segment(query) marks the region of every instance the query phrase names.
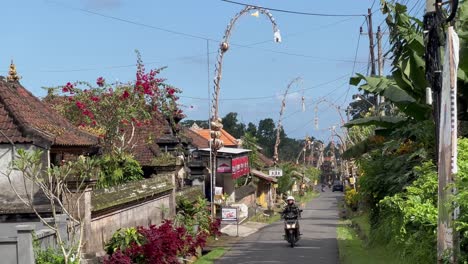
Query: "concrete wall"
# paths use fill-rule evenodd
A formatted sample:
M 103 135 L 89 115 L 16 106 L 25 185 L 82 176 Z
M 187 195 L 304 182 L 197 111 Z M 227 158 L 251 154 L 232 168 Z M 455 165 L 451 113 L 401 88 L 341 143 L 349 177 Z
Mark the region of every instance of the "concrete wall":
M 252 207 L 256 205 L 256 198 L 255 193 L 248 195 L 237 202 L 235 203 L 241 203 L 247 205 L 248 207 Z
M 35 262 L 33 248 L 33 233 L 34 227 L 27 225 L 17 225 L 15 227 L 16 235 L 11 237 L 0 237 L 0 263 L 5 264 L 34 264 Z
M 172 204 L 173 197 L 172 192 L 170 193 L 155 199 L 140 204 L 115 211 L 111 213 L 94 218 L 91 220 L 90 237 L 86 239 L 87 244 L 86 246 L 88 253 L 98 253 L 98 255 L 103 252 L 105 244 L 110 239 L 117 229 L 129 227 L 155 225 L 160 224 L 163 219 L 170 217 L 169 212 L 164 215 L 163 208 L 170 209 L 170 205 Z
M 15 212 L 22 208 L 25 208 L 24 204 L 17 197 L 12 188 L 6 175 L 9 175 L 13 185 L 20 194 L 25 195 L 25 185 L 23 179 L 22 173 L 18 171 L 12 171 L 11 166 L 13 155 L 17 156 L 13 151 L 12 145 L 6 144 L 0 144 L 0 213 L 9 212 Z M 34 197 L 40 199 L 38 196 L 38 188 L 30 182 L 26 182 L 26 187 L 29 193 L 33 187 L 32 193 Z M 16 151 L 21 148 L 29 151 L 33 151 L 38 148 L 31 145 L 17 144 L 16 143 L 15 148 Z M 45 169 L 48 165 L 48 152 L 46 151 L 43 159 Z
M 219 187 L 223 187 L 223 193 L 229 195 L 227 202 L 231 203 L 235 202 L 235 180 L 232 178 L 232 174 L 228 173 L 218 173 L 216 176 L 216 186 Z

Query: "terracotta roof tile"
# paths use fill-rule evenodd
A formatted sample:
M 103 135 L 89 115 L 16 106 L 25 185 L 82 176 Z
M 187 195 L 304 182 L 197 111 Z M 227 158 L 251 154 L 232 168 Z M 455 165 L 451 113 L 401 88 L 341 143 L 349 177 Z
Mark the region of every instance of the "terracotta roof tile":
M 191 144 L 196 147 L 199 148 L 208 148 L 209 146 L 209 141 L 191 129 L 183 127 L 182 130 L 183 135 L 191 139 Z
M 238 143 L 236 139 L 226 131 L 223 129 L 221 129 L 221 140 L 223 140 L 224 144 L 224 146 L 229 147 L 237 147 L 238 145 Z M 211 139 L 210 132 L 210 130 L 208 129 L 202 129 L 194 131 L 197 133 L 208 141 L 209 140 Z
M 0 138 L 0 143 L 9 143 L 8 139 L 4 136 L 5 135 L 15 143 L 23 143 L 27 142 L 32 143 L 44 142 L 49 145 L 68 146 L 92 146 L 98 144 L 98 138 L 77 128 L 70 123 L 63 117 L 33 95 L 17 82 L 11 83 L 0 79 L 0 113 L 2 117 L 0 119 L 0 129 L 3 133 Z

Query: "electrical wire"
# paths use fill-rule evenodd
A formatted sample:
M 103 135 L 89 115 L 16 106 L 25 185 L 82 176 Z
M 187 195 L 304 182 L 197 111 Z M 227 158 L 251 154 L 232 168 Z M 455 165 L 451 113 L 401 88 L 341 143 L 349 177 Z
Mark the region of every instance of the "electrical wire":
M 356 47 L 355 53 L 353 66 L 352 71 L 350 75 L 353 76 L 355 72 L 356 63 L 359 49 L 360 45 L 361 34 L 359 34 Z M 351 84 L 349 84 L 348 87 L 345 97 L 345 102 L 346 100 L 349 92 L 351 88 Z
M 320 88 L 326 85 L 337 81 L 345 78 L 349 77 L 349 73 L 344 75 L 340 76 L 335 79 L 324 82 L 310 87 L 309 88 L 294 90 L 288 93 L 292 93 L 302 91 L 310 90 Z M 272 95 L 268 96 L 252 97 L 234 98 L 230 98 L 220 99 L 220 101 L 234 101 L 253 100 L 266 99 L 275 98 L 278 96 L 276 95 Z M 183 96 L 182 95 L 178 97 L 185 98 L 186 98 L 198 100 L 208 100 L 208 98 L 203 97 Z
M 304 12 L 288 10 L 273 8 L 261 6 L 250 4 L 244 3 L 228 0 L 221 0 L 221 1 L 233 4 L 245 6 L 249 6 L 257 8 L 266 9 L 272 11 L 291 14 L 302 15 L 311 16 L 332 17 L 354 17 L 365 16 L 367 15 L 361 14 L 334 14 L 318 13 Z
M 88 9 L 78 8 L 51 0 L 46 0 L 46 2 L 52 3 L 61 7 L 94 15 L 118 21 L 165 32 L 168 33 L 202 40 L 214 42 L 218 43 L 220 41 L 215 39 L 174 30 L 155 26 L 118 17 L 104 14 L 94 11 Z M 263 41 L 245 45 L 242 44 L 230 43 L 231 46 L 261 50 L 268 52 L 289 56 L 326 61 L 333 61 L 349 63 L 353 62 L 352 60 L 340 59 L 327 58 L 298 53 L 268 49 L 254 46 L 269 42 L 271 42 L 271 39 Z M 81 69 L 59 70 L 46 70 L 40 72 L 76 72 L 98 70 L 94 68 L 83 68 Z M 351 20 L 353 18 L 349 18 L 342 20 L 315 28 L 317 29 L 321 29 L 339 24 L 340 23 Z M 135 67 L 134 63 L 129 65 L 123 65 L 104 67 L 104 69 Z M 199 55 L 193 57 L 204 57 L 207 54 Z M 174 60 L 185 59 L 188 57 L 181 57 Z M 214 54 L 218 52 L 214 52 L 209 54 Z M 364 64 L 365 62 L 357 62 Z M 294 35 L 292 34 L 288 36 Z

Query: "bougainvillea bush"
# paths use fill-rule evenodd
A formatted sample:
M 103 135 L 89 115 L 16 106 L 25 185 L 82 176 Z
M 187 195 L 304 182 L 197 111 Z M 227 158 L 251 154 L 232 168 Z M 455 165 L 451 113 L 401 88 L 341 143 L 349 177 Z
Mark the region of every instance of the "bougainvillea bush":
M 136 127 L 147 125 L 155 115 L 161 115 L 172 123 L 176 120 L 182 119 L 184 115 L 178 104 L 180 90 L 165 83 L 165 79 L 158 77 L 163 68 L 146 71 L 139 53 L 137 51 L 137 64 L 136 79 L 128 83 L 109 83 L 102 77 L 97 78 L 95 85 L 85 82 L 70 82 L 58 88 L 51 88 L 45 100 L 49 103 L 64 116 L 74 124 L 86 130 L 99 136 L 103 139 L 103 151 L 110 154 L 114 149 L 123 150 L 132 146 L 132 139 Z
M 119 247 L 107 246 L 109 255 L 104 259 L 104 264 L 174 264 L 179 263 L 179 257 L 196 256 L 197 248 L 205 246 L 207 237 L 211 234 L 204 231 L 198 233 L 194 235 L 187 231 L 186 227 L 180 226 L 174 226 L 173 222 L 166 220 L 162 225 L 158 226 L 153 225 L 148 227 L 137 227 L 138 236 L 134 235 L 127 240 L 131 243 L 120 243 L 113 238 L 111 242 Z M 211 227 L 211 232 L 219 233 L 219 221 L 215 221 Z M 122 231 L 119 231 L 119 237 L 124 240 L 127 238 L 121 236 Z M 132 241 L 132 237 L 138 237 L 138 240 Z M 125 245 L 123 248 L 119 245 Z

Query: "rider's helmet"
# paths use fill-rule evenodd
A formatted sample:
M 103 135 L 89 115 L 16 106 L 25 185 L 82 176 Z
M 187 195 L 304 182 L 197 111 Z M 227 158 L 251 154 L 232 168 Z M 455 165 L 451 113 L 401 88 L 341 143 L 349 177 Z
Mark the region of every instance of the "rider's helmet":
M 292 196 L 288 196 L 286 200 L 288 204 L 293 204 L 295 202 L 295 198 Z

